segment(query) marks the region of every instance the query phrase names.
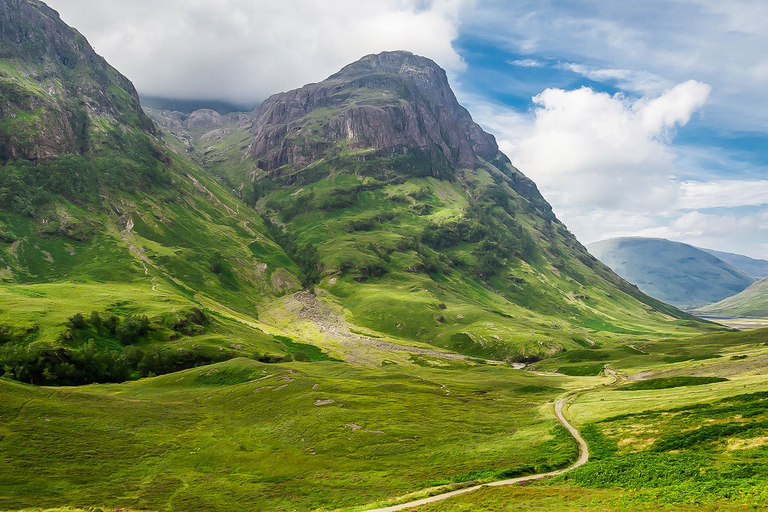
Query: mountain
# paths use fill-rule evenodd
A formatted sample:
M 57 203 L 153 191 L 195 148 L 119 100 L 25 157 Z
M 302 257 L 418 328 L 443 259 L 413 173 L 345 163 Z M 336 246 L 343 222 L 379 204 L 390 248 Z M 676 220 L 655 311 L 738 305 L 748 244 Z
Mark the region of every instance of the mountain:
M 0 302 L 0 372 L 28 382 L 68 383 L 126 378 L 125 369 L 143 374 L 162 371 L 241 354 L 229 345 L 242 346 L 236 334 L 243 329 L 225 319 L 239 314 L 255 320 L 259 308 L 276 297 L 300 290 L 299 268 L 273 239 L 260 216 L 211 178 L 202 168 L 168 150 L 153 122 L 144 114 L 132 83 L 98 56 L 81 34 L 63 23 L 56 12 L 40 2 L 29 0 L 0 1 L 0 239 Z M 102 368 L 98 376 L 81 374 L 77 361 L 91 356 L 94 349 L 116 365 L 128 365 L 117 372 Z M 248 333 L 249 351 L 284 353 L 285 345 L 256 330 Z M 146 344 L 129 362 L 124 356 L 126 347 L 136 341 Z M 208 334 L 204 341 L 190 334 Z
M 177 139 L 171 146 L 200 163 L 274 223 L 316 249 L 323 272 L 313 282 L 322 300 L 344 310 L 348 320 L 363 328 L 392 337 L 425 341 L 448 349 L 485 357 L 520 359 L 551 355 L 597 331 L 608 333 L 652 333 L 670 329 L 673 324 L 696 326 L 692 318 L 640 292 L 593 258 L 556 217 L 534 183 L 517 170 L 455 98 L 443 70 L 430 60 L 407 52 L 388 52 L 364 57 L 321 82 L 270 97 L 253 112 L 216 117 L 209 112 L 181 113 L 150 111 L 154 119 Z M 211 117 L 208 124 L 189 123 L 191 118 Z
M 289 357 L 292 351 L 374 365 L 412 353 L 446 356 L 446 351 L 494 359 L 533 361 L 584 345 L 585 337 L 680 335 L 708 328 L 703 322 L 646 296 L 594 259 L 556 218 L 534 184 L 515 168 L 454 97 L 443 70 L 431 61 L 403 51 L 366 56 L 323 82 L 271 97 L 251 113 L 149 111 L 168 134 L 164 139 L 142 109 L 132 83 L 95 54 L 84 38 L 39 1 L 3 1 L 0 79 L 5 90 L 1 122 L 4 161 L 0 181 L 0 262 L 4 308 L 0 315 L 0 355 L 6 375 L 32 383 L 75 383 L 141 376 L 242 355 L 263 359 Z M 108 359 L 95 374 L 84 373 L 82 361 L 95 352 Z M 287 341 L 286 334 L 310 343 L 305 345 Z
M 251 154 L 264 171 L 273 171 L 285 165 L 298 169 L 329 155 L 345 151 L 376 150 L 388 155 L 402 154 L 418 149 L 430 157 L 433 177 L 444 171 L 449 178 L 451 169 L 474 169 L 481 160 L 492 161 L 498 157 L 498 148 L 494 138 L 473 122 L 468 112 L 459 105 L 449 86 L 445 72 L 433 62 L 406 52 L 386 52 L 366 57 L 346 67 L 323 82 L 272 96 L 255 111 Z
M 696 314 L 727 317 L 741 317 L 764 318 L 768 317 L 768 278 L 763 278 L 750 286 L 738 294 L 728 297 L 716 303 L 707 305 L 696 309 Z
M 691 309 L 718 301 L 742 291 L 754 282 L 754 278 L 709 253 L 686 244 L 662 239 L 630 237 L 612 239 L 587 245 L 590 252 L 624 278 L 635 284 L 644 292 L 658 299 L 684 309 Z
M 761 279 L 768 276 L 768 261 L 766 260 L 752 258 L 742 255 L 708 249 L 702 249 L 734 267 L 746 273 L 756 279 Z

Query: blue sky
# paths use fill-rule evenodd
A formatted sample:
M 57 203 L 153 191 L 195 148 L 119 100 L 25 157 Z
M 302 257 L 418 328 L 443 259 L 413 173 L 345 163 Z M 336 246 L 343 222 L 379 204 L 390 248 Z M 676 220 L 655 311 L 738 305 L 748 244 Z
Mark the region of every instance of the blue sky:
M 658 236 L 763 258 L 768 257 L 768 111 L 768 2 L 659 1 L 642 2 L 478 2 L 473 4 L 453 44 L 468 66 L 458 77 L 461 91 L 479 123 L 490 126 L 513 161 L 539 185 L 561 219 L 585 242 L 623 235 Z M 659 115 L 677 115 L 676 121 L 644 131 L 632 129 L 643 103 L 668 98 Z M 544 157 L 565 147 L 558 140 L 576 136 L 580 147 L 570 146 L 560 160 L 549 161 Z M 550 88 L 566 92 L 544 104 L 530 100 Z M 670 90 L 694 82 L 699 85 L 672 97 Z M 589 91 L 576 99 L 573 92 Z M 616 101 L 592 101 L 599 97 Z
M 78 28 L 109 61 L 135 82 L 141 94 L 197 99 L 218 99 L 254 105 L 270 94 L 320 80 L 365 54 L 401 48 L 432 58 L 446 69 L 458 98 L 486 130 L 494 134 L 514 163 L 536 182 L 560 219 L 585 243 L 617 235 L 659 236 L 711 248 L 768 259 L 768 2 L 753 0 L 719 2 L 712 0 L 579 1 L 421 0 L 285 0 L 278 2 L 243 0 L 166 0 L 160 4 L 151 0 L 50 0 L 65 21 Z

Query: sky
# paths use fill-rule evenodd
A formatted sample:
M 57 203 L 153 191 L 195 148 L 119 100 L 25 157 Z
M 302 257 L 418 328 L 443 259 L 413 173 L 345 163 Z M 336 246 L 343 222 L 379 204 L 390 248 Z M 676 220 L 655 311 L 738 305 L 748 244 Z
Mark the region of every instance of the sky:
M 431 58 L 446 69 L 457 97 L 484 129 L 495 135 L 500 147 L 520 170 L 535 181 L 559 218 L 584 244 L 618 236 L 652 236 L 768 259 L 768 3 L 763 0 L 646 0 L 642 2 L 521 0 L 215 0 L 48 0 L 66 22 L 84 34 L 99 53 L 134 82 L 141 95 L 194 100 L 224 100 L 252 108 L 271 94 L 317 82 L 364 55 L 389 50 L 407 50 Z

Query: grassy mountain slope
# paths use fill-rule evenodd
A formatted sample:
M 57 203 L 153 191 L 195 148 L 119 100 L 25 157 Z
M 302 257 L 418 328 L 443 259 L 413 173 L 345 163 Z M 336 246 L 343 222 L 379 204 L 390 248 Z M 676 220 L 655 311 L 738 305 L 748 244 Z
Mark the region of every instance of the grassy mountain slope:
M 717 301 L 742 291 L 754 282 L 754 278 L 703 250 L 684 244 L 661 239 L 653 239 L 631 237 L 613 239 L 590 244 L 588 248 L 590 252 L 624 278 L 635 284 L 646 293 L 663 301 L 686 309 L 690 309 Z
M 283 294 L 299 289 L 298 267 L 271 238 L 260 216 L 215 182 L 198 166 L 167 151 L 152 122 L 143 112 L 132 84 L 98 56 L 79 33 L 64 24 L 55 11 L 36 1 L 8 0 L 0 3 L 0 84 L 4 92 L 0 98 L 0 273 L 4 299 L 0 314 L 0 357 L 5 373 L 19 377 L 26 367 L 38 375 L 62 362 L 76 366 L 88 349 L 111 354 L 107 361 L 125 363 L 126 345 L 139 344 L 161 352 L 177 366 L 216 359 L 206 347 L 225 347 L 251 337 L 259 350 L 285 354 L 284 345 L 257 331 L 244 337 L 238 324 L 223 326 L 236 313 L 255 322 L 260 306 Z M 231 333 L 233 338 L 212 336 L 207 343 L 186 343 L 187 356 L 169 356 L 182 348 L 178 339 L 205 332 L 212 335 L 215 331 Z M 127 363 L 133 373 L 137 365 Z
M 695 312 L 706 315 L 712 315 L 728 317 L 746 317 L 763 318 L 768 317 L 768 279 L 764 279 L 758 281 L 740 293 L 727 298 L 719 302 L 698 308 Z

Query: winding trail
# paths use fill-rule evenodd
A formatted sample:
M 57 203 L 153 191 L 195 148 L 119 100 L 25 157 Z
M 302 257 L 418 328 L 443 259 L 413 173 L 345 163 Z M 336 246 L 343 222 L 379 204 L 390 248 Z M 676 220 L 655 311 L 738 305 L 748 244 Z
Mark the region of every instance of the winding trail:
M 366 512 L 393 512 L 440 501 L 463 494 L 475 491 L 484 487 L 495 487 L 511 485 L 538 480 L 548 477 L 560 475 L 568 472 L 586 463 L 589 457 L 589 452 L 587 443 L 581 436 L 578 430 L 568 422 L 563 413 L 563 409 L 568 400 L 575 395 L 571 395 L 567 397 L 559 400 L 555 403 L 555 414 L 559 422 L 567 429 L 577 442 L 579 449 L 579 456 L 576 462 L 566 468 L 546 473 L 525 476 L 483 484 L 473 486 L 405 503 L 382 508 L 372 509 L 366 510 Z

